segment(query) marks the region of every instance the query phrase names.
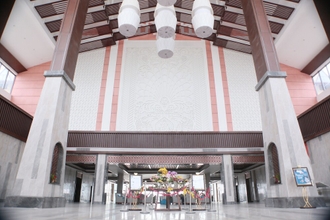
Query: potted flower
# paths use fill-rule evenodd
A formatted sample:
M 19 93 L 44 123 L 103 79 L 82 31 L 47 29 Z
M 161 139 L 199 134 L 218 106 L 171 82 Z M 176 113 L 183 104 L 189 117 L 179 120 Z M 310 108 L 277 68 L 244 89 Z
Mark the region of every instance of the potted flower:
M 56 174 L 53 174 L 53 172 L 50 176 L 50 181 L 51 183 L 55 183 L 56 181 L 56 177 L 57 179 Z

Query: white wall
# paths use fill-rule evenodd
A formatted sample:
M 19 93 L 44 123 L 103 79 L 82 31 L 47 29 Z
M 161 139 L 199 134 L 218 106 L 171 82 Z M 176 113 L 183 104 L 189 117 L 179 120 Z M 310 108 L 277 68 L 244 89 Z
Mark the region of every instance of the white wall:
M 105 48 L 100 49 L 82 53 L 79 54 L 77 62 L 76 70 L 73 82 L 76 87 L 75 91 L 72 93 L 71 110 L 70 115 L 69 130 L 95 130 L 96 126 L 100 92 L 103 69 L 105 52 Z
M 176 41 L 173 57 L 166 59 L 157 56 L 156 41 L 125 41 L 123 55 L 123 63 L 121 71 L 120 86 L 118 106 L 116 130 L 143 131 L 211 131 L 213 128 L 212 123 L 209 84 L 205 43 L 204 41 Z
M 313 180 L 314 183 L 318 182 L 322 182 L 330 187 L 330 136 L 330 132 L 327 133 L 322 135 L 307 142 L 308 149 L 310 158 L 315 180 Z
M 116 130 L 133 131 L 213 131 L 209 78 L 209 72 L 206 51 L 206 44 L 204 40 L 188 41 L 176 41 L 173 58 L 166 59 L 158 58 L 155 40 L 124 40 L 123 51 L 119 51 L 117 46 L 111 48 L 107 75 L 102 120 L 102 130 L 107 131 L 110 127 L 113 95 L 116 67 L 118 55 L 122 53 L 120 76 L 120 85 L 118 97 L 118 106 L 116 124 Z M 258 93 L 254 90 L 257 83 L 253 61 L 251 55 L 224 49 L 224 56 L 230 100 L 233 131 L 258 131 L 262 130 Z M 81 53 L 78 59 L 74 82 L 76 89 L 73 93 L 72 99 L 69 130 L 95 130 L 97 120 L 105 52 L 105 48 L 97 50 Z M 216 91 L 216 98 L 220 131 L 227 131 L 226 118 L 226 109 L 224 105 L 224 97 L 219 55 L 217 49 L 211 46 L 211 52 Z
M 261 131 L 262 129 L 260 108 L 258 92 L 254 90 L 257 83 L 255 70 L 252 55 L 226 49 L 224 49 L 224 53 L 227 73 L 228 86 L 230 99 L 231 109 L 233 128 L 234 131 Z
M 18 168 L 25 145 L 25 143 L 6 134 L 0 132 L 0 202 L 4 200 L 4 198 L 11 195 L 11 191 L 14 185 Z

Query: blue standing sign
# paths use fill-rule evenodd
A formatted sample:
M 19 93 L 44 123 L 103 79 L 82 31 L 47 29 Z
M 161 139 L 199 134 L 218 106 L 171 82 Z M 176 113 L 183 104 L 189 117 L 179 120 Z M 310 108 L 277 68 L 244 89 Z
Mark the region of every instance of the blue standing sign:
M 307 167 L 295 167 L 297 168 L 292 168 L 296 184 L 298 187 L 301 186 L 312 186 L 312 182 L 308 171 Z

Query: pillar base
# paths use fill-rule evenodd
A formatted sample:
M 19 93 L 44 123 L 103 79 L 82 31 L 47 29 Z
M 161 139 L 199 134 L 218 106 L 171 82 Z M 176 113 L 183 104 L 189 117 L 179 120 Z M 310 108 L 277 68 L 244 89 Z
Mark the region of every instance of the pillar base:
M 276 198 L 267 198 L 265 201 L 265 205 L 266 207 L 283 208 L 300 208 L 304 206 L 305 204 L 303 197 L 280 197 Z M 323 197 L 309 197 L 308 200 L 310 204 L 314 207 L 325 207 L 326 205 Z
M 7 207 L 15 207 L 34 208 L 50 208 L 65 207 L 66 201 L 64 197 L 32 197 L 14 196 L 10 196 L 5 199 L 5 203 L 4 206 Z

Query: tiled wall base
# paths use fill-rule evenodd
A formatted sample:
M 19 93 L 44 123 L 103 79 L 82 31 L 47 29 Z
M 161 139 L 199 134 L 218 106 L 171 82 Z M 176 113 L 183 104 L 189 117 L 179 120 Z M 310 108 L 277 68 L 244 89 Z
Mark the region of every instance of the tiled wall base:
M 286 198 L 267 198 L 265 201 L 265 205 L 266 207 L 283 208 L 297 208 L 304 207 L 305 203 L 303 197 L 290 197 Z M 326 205 L 323 197 L 309 197 L 308 200 L 312 207 L 325 207 Z
M 7 207 L 16 207 L 35 208 L 50 208 L 65 207 L 65 205 L 66 201 L 64 197 L 27 197 L 17 196 L 14 196 L 10 197 L 6 197 L 4 206 Z

